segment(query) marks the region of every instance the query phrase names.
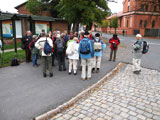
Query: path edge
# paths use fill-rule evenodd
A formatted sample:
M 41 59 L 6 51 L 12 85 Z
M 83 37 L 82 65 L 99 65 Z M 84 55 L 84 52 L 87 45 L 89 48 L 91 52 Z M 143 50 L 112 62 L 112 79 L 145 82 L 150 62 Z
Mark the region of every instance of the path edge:
M 45 113 L 41 115 L 34 118 L 32 119 L 35 120 L 48 120 L 53 117 L 59 113 L 60 113 L 68 108 L 70 108 L 72 106 L 81 99 L 86 96 L 91 92 L 98 88 L 105 82 L 115 76 L 120 70 L 120 68 L 126 63 L 120 62 L 117 66 L 108 73 L 97 82 L 89 87 L 90 88 L 87 88 L 74 97 L 72 98 L 67 102 L 61 105 L 56 108 Z

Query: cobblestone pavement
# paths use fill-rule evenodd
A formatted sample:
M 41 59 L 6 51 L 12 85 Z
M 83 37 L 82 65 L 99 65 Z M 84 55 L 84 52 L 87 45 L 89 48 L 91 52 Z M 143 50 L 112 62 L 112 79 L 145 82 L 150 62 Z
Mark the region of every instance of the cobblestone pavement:
M 136 75 L 132 73 L 132 67 L 131 65 L 127 65 L 125 69 L 121 71 L 114 77 L 106 82 L 98 89 L 89 95 L 85 98 L 84 98 L 74 105 L 65 111 L 56 115 L 54 118 L 50 119 L 51 120 L 160 120 L 160 72 L 153 70 L 142 68 L 142 71 L 140 75 Z

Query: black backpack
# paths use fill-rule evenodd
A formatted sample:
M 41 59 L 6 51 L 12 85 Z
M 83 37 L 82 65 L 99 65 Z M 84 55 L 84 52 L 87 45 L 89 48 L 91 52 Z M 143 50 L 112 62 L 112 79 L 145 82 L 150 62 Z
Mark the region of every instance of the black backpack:
M 18 60 L 15 58 L 13 58 L 11 62 L 11 66 L 18 66 L 19 64 Z
M 142 54 L 146 54 L 149 50 L 149 46 L 148 42 L 144 41 L 143 42 L 143 47 Z
M 57 42 L 57 52 L 60 52 L 58 53 L 63 52 L 64 52 L 64 48 L 63 41 L 60 39 L 58 39 Z

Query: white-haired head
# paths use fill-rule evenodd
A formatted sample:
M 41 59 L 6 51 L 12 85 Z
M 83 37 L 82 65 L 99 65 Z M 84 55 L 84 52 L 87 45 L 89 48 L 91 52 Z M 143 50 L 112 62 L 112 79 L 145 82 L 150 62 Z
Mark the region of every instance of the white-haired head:
M 137 34 L 136 37 L 139 38 L 137 37 L 142 38 L 142 35 L 141 34 Z

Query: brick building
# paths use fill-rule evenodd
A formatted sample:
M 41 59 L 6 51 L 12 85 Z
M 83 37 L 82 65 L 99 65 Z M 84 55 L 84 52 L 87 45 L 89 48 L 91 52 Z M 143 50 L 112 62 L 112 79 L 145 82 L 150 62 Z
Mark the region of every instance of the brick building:
M 62 32 L 65 30 L 68 30 L 68 25 L 67 21 L 63 20 L 64 19 L 54 18 L 54 21 L 52 23 L 52 28 L 51 26 L 52 30 L 52 31 L 59 30 Z M 25 2 L 15 7 L 15 9 L 17 9 L 19 14 L 32 15 L 29 11 L 29 10 L 26 9 L 26 6 L 27 2 Z M 49 11 L 42 11 L 37 15 L 44 16 L 52 17 Z M 42 22 L 40 23 L 36 23 L 39 24 L 50 24 L 48 22 L 46 23 L 47 22 Z
M 123 11 L 121 12 L 119 12 L 107 18 L 109 21 L 114 17 L 118 17 L 118 24 L 117 32 L 118 34 L 122 34 L 123 30 L 125 30 L 125 34 L 130 35 L 134 35 L 138 33 L 142 34 L 144 36 L 149 36 L 160 37 L 160 0 L 124 0 L 123 3 Z M 115 30 L 112 28 L 107 27 L 109 28 L 102 28 L 103 31 L 107 31 L 109 33 L 114 33 Z

